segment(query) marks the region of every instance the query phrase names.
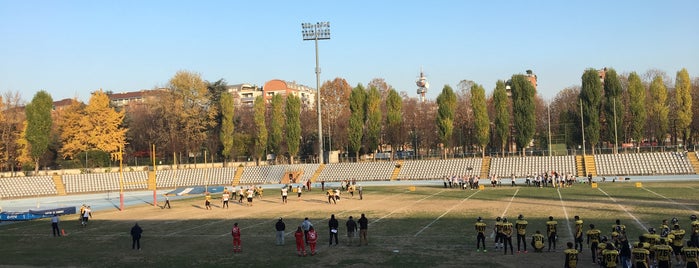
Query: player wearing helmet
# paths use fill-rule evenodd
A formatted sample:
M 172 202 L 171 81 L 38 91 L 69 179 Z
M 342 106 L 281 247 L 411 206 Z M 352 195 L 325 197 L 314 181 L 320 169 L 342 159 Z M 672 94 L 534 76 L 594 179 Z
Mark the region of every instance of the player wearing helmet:
M 502 229 L 503 236 L 504 254 L 506 254 L 508 245 L 509 245 L 511 254 L 512 255 L 514 254 L 513 250 L 512 239 L 513 228 L 513 224 L 510 222 L 505 218 L 503 218 Z
M 486 246 L 485 243 L 485 234 L 484 234 L 487 227 L 487 224 L 483 222 L 481 217 L 478 217 L 476 222 L 475 225 L 475 229 L 477 233 L 477 244 L 476 249 L 477 247 L 477 252 L 481 252 L 481 244 L 482 242 L 482 246 L 483 252 L 487 252 Z
M 593 263 L 596 263 L 596 255 L 598 248 L 598 244 L 599 246 L 601 232 L 599 229 L 595 229 L 595 225 L 590 223 L 589 228 L 589 229 L 586 234 L 587 234 L 587 238 L 586 245 L 587 243 L 590 247 L 592 258 Z
M 526 237 L 526 228 L 528 224 L 528 222 L 524 219 L 523 215 L 519 214 L 518 219 L 515 223 L 515 228 L 517 231 L 517 242 L 518 248 L 517 253 L 520 253 L 520 244 L 524 245 L 523 246 L 523 252 L 527 254 Z
M 549 216 L 548 219 L 549 219 L 546 223 L 547 229 L 548 247 L 548 251 L 552 251 L 551 250 L 553 244 L 553 249 L 555 253 L 556 248 L 557 230 L 557 221 L 554 220 L 553 216 Z

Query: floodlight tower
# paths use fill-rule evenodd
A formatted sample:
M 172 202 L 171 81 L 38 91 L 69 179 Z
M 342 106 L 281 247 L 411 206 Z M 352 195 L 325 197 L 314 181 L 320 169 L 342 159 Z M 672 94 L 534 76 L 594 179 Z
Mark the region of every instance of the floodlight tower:
M 329 22 L 318 22 L 316 23 L 302 23 L 302 36 L 304 41 L 313 40 L 315 41 L 315 55 L 316 65 L 315 69 L 317 90 L 317 97 L 316 95 L 317 103 L 318 122 L 319 150 L 319 161 L 322 165 L 324 161 L 323 139 L 322 130 L 321 110 L 320 89 L 320 75 L 321 71 L 319 65 L 318 44 L 318 40 L 323 40 L 330 39 L 330 26 Z

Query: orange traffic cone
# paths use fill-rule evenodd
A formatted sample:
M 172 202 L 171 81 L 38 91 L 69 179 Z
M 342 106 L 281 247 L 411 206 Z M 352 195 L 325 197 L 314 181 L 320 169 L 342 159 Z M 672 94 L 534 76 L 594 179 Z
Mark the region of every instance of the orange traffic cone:
M 67 235 L 64 229 L 61 229 L 61 235 L 63 236 L 67 236 Z

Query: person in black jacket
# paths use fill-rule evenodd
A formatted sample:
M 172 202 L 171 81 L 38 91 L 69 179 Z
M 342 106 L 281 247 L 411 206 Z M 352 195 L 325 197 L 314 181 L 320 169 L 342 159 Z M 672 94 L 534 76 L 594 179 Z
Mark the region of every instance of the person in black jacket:
M 354 221 L 352 216 L 349 216 L 349 218 L 347 222 L 346 222 L 348 241 L 348 245 L 351 246 L 352 246 L 353 239 L 358 228 L 356 222 Z
M 368 245 L 367 234 L 368 224 L 368 220 L 365 216 L 365 214 L 361 214 L 361 216 L 359 220 L 358 221 L 360 232 L 360 244 Z
M 136 249 L 140 250 L 140 240 L 142 232 L 143 232 L 141 227 L 140 227 L 137 222 L 131 229 L 130 233 L 132 237 L 132 249 Z
M 276 245 L 284 245 L 284 241 L 285 225 L 282 218 L 280 217 L 275 225 L 276 233 Z
M 338 232 L 339 224 L 333 213 L 328 223 L 329 227 L 329 245 L 332 246 L 333 237 L 335 241 L 335 245 L 338 245 Z

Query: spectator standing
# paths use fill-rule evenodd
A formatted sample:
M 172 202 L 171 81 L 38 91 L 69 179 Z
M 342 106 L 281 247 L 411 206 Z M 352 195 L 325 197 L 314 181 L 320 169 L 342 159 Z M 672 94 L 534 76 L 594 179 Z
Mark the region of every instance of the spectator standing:
M 365 215 L 365 214 L 362 213 L 360 218 L 358 221 L 360 232 L 360 245 L 365 244 L 363 245 L 368 245 L 367 233 L 368 227 L 368 220 Z
M 349 246 L 352 246 L 353 239 L 357 230 L 357 225 L 352 216 L 349 216 L 349 218 L 346 224 L 347 229 L 348 243 Z
M 131 228 L 130 233 L 132 237 L 132 249 L 136 249 L 140 250 L 140 240 L 142 233 L 143 232 L 141 227 L 137 223 Z
M 306 256 L 306 253 L 304 241 L 305 237 L 304 232 L 301 226 L 298 226 L 296 231 L 294 234 L 296 245 L 296 249 L 298 257 L 299 256 Z
M 61 234 L 59 227 L 59 219 L 58 215 L 54 213 L 51 219 L 53 236 L 55 236 L 53 237 L 59 236 L 60 238 Z
M 235 222 L 233 227 L 231 233 L 233 237 L 233 252 L 242 252 L 241 237 L 241 232 L 237 222 Z
M 313 225 L 312 224 L 310 220 L 309 220 L 307 216 L 302 223 L 301 226 L 304 233 L 304 239 L 306 239 L 306 245 L 308 245 L 308 239 L 307 241 L 308 232 Z
M 169 209 L 171 208 L 170 201 L 169 202 L 169 197 L 167 195 L 163 195 L 165 196 L 165 205 L 164 203 L 163 208 L 167 207 Z
M 276 224 L 275 223 L 276 235 L 276 241 L 277 245 L 284 245 L 284 240 L 285 224 L 282 218 L 279 218 Z
M 338 232 L 339 224 L 333 213 L 328 223 L 329 229 L 329 245 L 332 246 L 333 239 L 333 237 L 335 241 L 335 245 L 338 245 Z
M 363 187 L 360 185 L 358 185 L 358 189 L 359 199 L 362 200 L 363 200 Z
M 311 255 L 315 255 L 316 253 L 316 247 L 318 236 L 313 226 L 311 226 L 307 234 L 307 241 L 310 247 Z

